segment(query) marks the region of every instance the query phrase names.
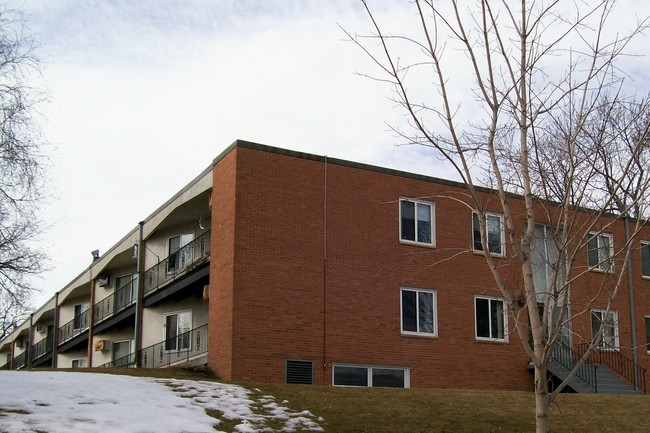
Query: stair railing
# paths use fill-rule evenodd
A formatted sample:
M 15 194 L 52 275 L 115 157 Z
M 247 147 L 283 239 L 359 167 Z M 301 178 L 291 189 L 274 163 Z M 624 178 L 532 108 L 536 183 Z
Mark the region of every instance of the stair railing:
M 636 363 L 618 350 L 601 341 L 601 346 L 595 349 L 590 357 L 588 362 L 602 364 L 608 367 L 635 387 L 635 389 L 641 390 L 645 395 L 646 391 L 646 380 L 645 382 L 646 369 Z M 590 346 L 589 342 L 576 345 L 578 352 L 584 354 Z
M 572 371 L 581 357 L 579 353 L 563 342 L 558 340 L 555 344 L 551 358 L 551 360 L 556 361 L 570 371 Z M 597 366 L 586 362 L 578 367 L 575 376 L 583 381 L 593 388 L 597 394 L 598 392 L 597 379 Z

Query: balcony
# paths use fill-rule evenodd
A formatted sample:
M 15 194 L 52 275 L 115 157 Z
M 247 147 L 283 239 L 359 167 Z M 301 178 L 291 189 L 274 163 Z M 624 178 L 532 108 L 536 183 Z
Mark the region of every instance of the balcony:
M 12 369 L 17 370 L 24 368 L 27 366 L 27 358 L 28 350 L 26 350 L 26 351 L 20 354 L 13 358 Z
M 58 344 L 61 345 L 69 341 L 88 330 L 89 326 L 89 309 L 80 314 L 75 317 L 70 321 L 65 324 L 58 329 L 59 335 Z
M 185 363 L 206 353 L 207 353 L 208 338 L 208 325 L 206 324 L 172 338 L 163 341 L 142 349 L 140 353 L 141 368 L 160 368 Z
M 137 276 L 130 281 L 120 287 L 113 293 L 104 298 L 93 306 L 93 325 L 96 325 L 104 321 L 125 310 L 136 302 Z
M 41 358 L 46 358 L 47 356 L 52 354 L 53 346 L 53 335 L 49 335 L 33 345 L 31 351 L 31 358 L 33 363 Z
M 191 271 L 198 268 L 209 261 L 210 257 L 210 231 L 207 231 L 194 240 L 149 269 L 144 274 L 144 295 L 146 296 L 153 293 L 175 281 L 191 273 Z

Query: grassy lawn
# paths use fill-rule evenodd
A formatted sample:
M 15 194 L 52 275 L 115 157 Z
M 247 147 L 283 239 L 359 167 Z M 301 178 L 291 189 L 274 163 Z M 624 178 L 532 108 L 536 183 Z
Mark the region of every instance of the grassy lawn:
M 242 383 L 246 388 L 262 390 L 257 395 L 270 394 L 275 396 L 277 402 L 288 401 L 285 405 L 296 411 L 307 410 L 325 419 L 324 425 L 327 433 L 470 432 L 534 432 L 534 397 L 532 393 L 520 392 L 433 389 L 342 388 L 333 387 L 294 385 L 276 385 L 253 383 Z M 646 432 L 650 423 L 650 396 L 626 396 L 562 394 L 551 410 L 552 432 Z M 87 371 L 184 379 L 211 380 L 208 376 L 180 369 L 118 369 L 98 370 L 94 369 Z
M 294 409 L 307 409 L 324 418 L 326 431 L 339 433 L 456 432 L 534 432 L 534 397 L 532 393 L 518 392 L 427 389 L 368 389 L 283 385 L 253 385 L 275 396 L 279 400 L 286 399 Z M 553 432 L 630 432 L 647 431 L 650 423 L 650 396 L 623 396 L 563 394 L 551 412 Z

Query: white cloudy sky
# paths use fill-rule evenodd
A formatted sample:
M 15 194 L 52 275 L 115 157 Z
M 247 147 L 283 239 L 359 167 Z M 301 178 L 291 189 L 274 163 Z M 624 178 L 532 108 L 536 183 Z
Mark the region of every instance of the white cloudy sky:
M 9 0 L 9 5 L 27 11 L 27 23 L 40 45 L 37 53 L 44 65 L 41 85 L 49 100 L 40 107 L 43 138 L 51 144 L 50 202 L 44 209 L 44 217 L 51 226 L 43 241 L 52 257 L 51 268 L 37 284 L 43 291 L 36 304 L 53 295 L 90 263 L 92 249 L 104 251 L 206 167 L 226 146 L 238 139 L 444 177 L 451 176 L 426 149 L 394 146 L 401 142 L 385 126 L 403 122 L 402 114 L 387 98 L 391 88 L 355 75 L 354 71 L 376 73 L 376 69 L 357 47 L 347 41 L 338 25 L 363 34 L 370 26 L 359 1 L 349 0 Z M 386 24 L 405 26 L 414 17 L 406 1 L 383 0 L 371 2 Z M 650 5 L 630 0 L 622 3 L 621 16 L 632 19 L 632 4 L 641 15 Z M 637 70 L 649 70 L 646 59 L 636 59 Z

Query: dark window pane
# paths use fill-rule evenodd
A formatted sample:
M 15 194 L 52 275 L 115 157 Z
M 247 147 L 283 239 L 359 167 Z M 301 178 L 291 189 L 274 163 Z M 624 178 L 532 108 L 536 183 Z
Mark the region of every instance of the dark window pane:
M 501 237 L 501 220 L 498 216 L 491 215 L 486 216 L 487 226 L 488 244 L 490 253 L 502 254 Z
M 479 219 L 477 214 L 473 213 L 473 249 L 478 251 L 482 251 L 483 250 L 481 241 L 480 228 L 480 224 Z
M 503 339 L 505 334 L 504 331 L 504 327 L 503 302 L 496 300 L 489 300 L 490 305 L 491 317 L 490 338 L 496 338 Z
M 404 375 L 404 370 L 398 369 L 376 368 L 372 368 L 372 387 L 395 387 L 402 388 L 405 386 Z
M 417 216 L 418 220 L 417 224 L 418 232 L 418 237 L 417 241 L 425 243 L 431 243 L 431 206 L 423 203 L 417 203 Z
M 368 386 L 367 368 L 363 367 L 334 366 L 334 385 L 357 386 Z
M 650 350 L 650 317 L 646 317 L 645 319 L 646 333 L 646 348 L 649 352 Z
M 415 241 L 415 203 L 407 201 L 400 201 L 401 229 L 401 239 L 406 240 Z
M 642 244 L 641 248 L 642 264 L 642 275 L 648 277 L 650 277 L 650 244 Z
M 177 349 L 177 342 L 178 328 L 177 315 L 168 315 L 166 318 L 166 331 L 165 350 L 169 351 Z
M 592 312 L 591 316 L 592 328 L 592 337 L 593 339 L 596 335 L 601 325 L 602 319 L 602 314 L 603 313 L 595 311 L 597 312 Z
M 433 312 L 433 294 L 426 292 L 418 292 L 419 328 L 419 332 L 432 333 L 434 332 L 433 325 L 434 325 Z
M 477 337 L 490 338 L 490 333 L 489 326 L 490 328 L 489 317 L 489 302 L 487 299 L 475 298 L 476 314 L 476 327 Z
M 416 298 L 416 291 L 402 290 L 402 330 L 412 332 L 417 332 Z
M 589 239 L 588 244 L 588 266 L 593 268 L 594 267 L 598 267 L 599 259 L 598 241 L 596 236 L 594 236 Z

